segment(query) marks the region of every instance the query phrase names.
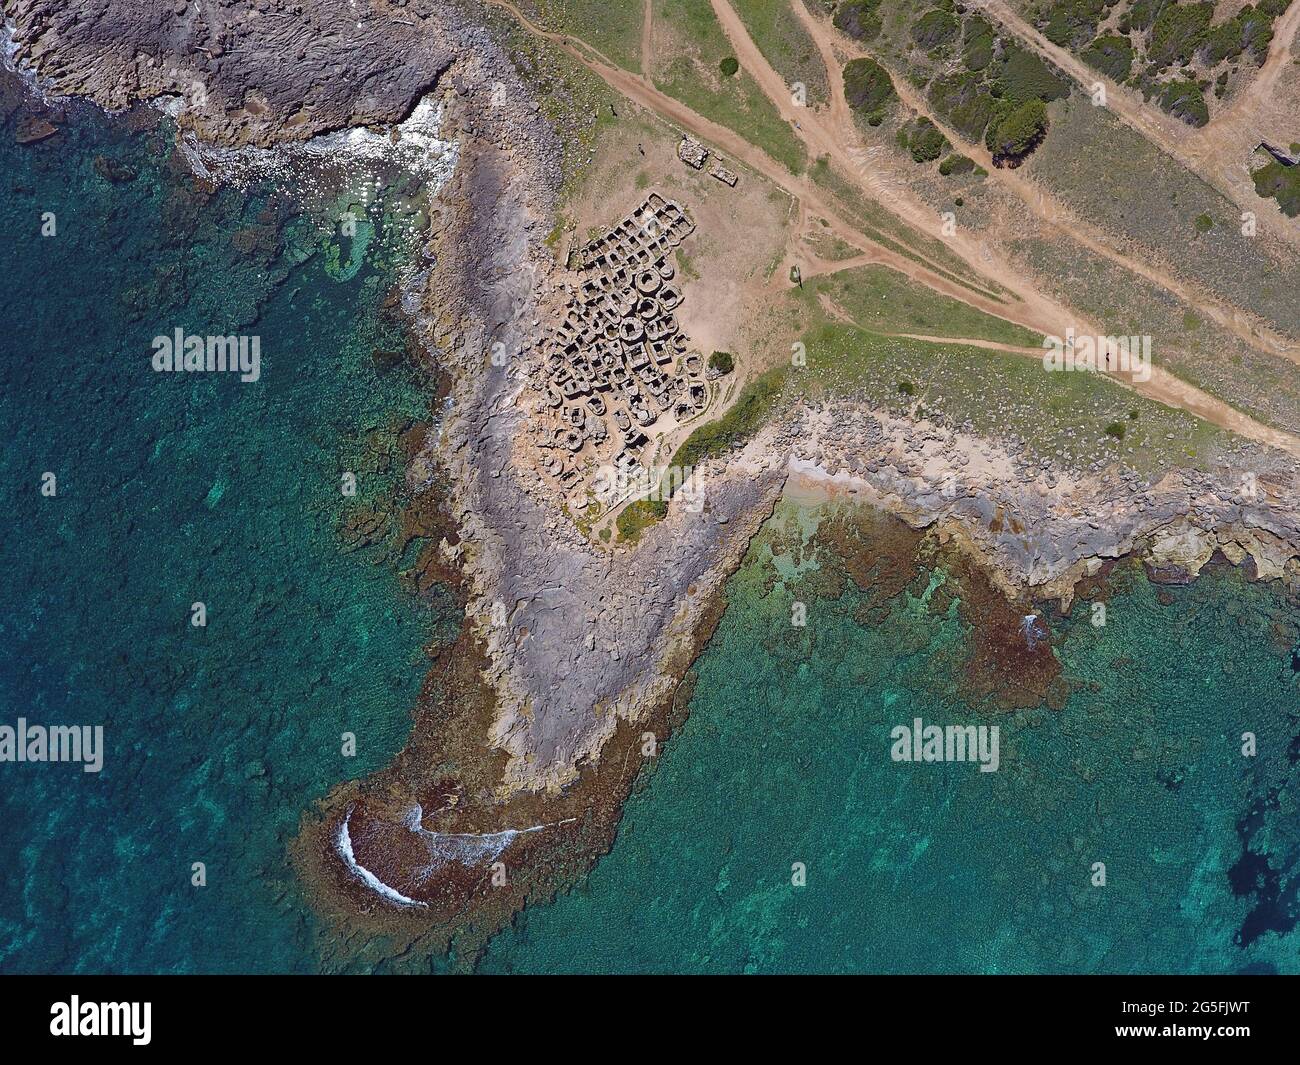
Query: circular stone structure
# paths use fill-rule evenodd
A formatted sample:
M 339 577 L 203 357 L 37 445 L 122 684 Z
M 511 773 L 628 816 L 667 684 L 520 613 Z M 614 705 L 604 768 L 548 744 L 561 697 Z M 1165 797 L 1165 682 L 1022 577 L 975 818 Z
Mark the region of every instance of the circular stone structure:
M 661 285 L 663 280 L 656 269 L 645 269 L 637 273 L 635 280 L 635 288 L 644 295 L 650 295 L 657 291 Z

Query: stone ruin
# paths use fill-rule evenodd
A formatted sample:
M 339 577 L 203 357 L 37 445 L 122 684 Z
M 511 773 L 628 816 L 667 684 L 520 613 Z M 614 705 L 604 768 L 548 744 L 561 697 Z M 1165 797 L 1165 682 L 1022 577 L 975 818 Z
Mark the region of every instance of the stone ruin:
M 703 168 L 710 154 L 709 149 L 691 137 L 684 135 L 679 143 L 678 150 L 678 155 L 681 160 L 694 169 L 699 170 Z
M 710 150 L 694 138 L 684 135 L 678 145 L 678 158 L 689 166 L 697 170 L 702 170 L 710 157 Z M 715 161 L 709 172 L 712 177 L 734 188 L 738 180 L 738 175 L 722 163 L 721 159 L 715 156 Z
M 683 300 L 669 256 L 694 230 L 694 224 L 678 204 L 652 192 L 640 207 L 612 229 L 577 252 L 577 282 L 566 286 L 569 296 L 561 320 L 536 350 L 530 376 L 536 413 L 530 428 L 540 453 L 543 479 L 576 510 L 585 508 L 598 470 L 617 471 L 631 481 L 647 476 L 649 431 L 657 423 L 666 430 L 704 410 L 709 398 L 703 356 L 691 350 L 675 314 Z

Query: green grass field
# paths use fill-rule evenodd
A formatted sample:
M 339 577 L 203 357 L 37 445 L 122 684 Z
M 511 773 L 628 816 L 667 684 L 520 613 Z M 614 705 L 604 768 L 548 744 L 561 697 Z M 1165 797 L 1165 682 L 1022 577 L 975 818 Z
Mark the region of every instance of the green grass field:
M 732 130 L 759 147 L 795 174 L 804 171 L 807 161 L 803 145 L 754 80 L 743 68 L 729 77 L 721 72 L 721 63 L 733 52 L 707 0 L 653 0 L 655 24 L 670 32 L 656 35 L 657 42 L 670 35 L 674 41 L 675 54 L 657 56 L 653 80 L 657 88 L 713 121 Z
M 808 106 L 824 103 L 829 97 L 828 74 L 815 45 L 792 10 L 788 0 L 732 0 L 733 5 L 757 46 L 774 69 L 791 85 L 799 83 L 805 86 Z
M 611 3 L 606 0 L 534 0 L 540 21 L 548 27 L 568 34 L 588 43 L 611 61 L 631 71 L 641 72 L 640 51 L 643 20 L 643 3 L 649 0 L 617 0 Z
M 1041 335 L 914 283 L 888 267 L 871 265 L 820 276 L 805 283 L 803 291 L 811 306 L 817 307 L 817 297 L 825 295 L 832 299 L 863 328 L 882 333 L 906 333 L 975 339 L 1017 346 L 1038 346 L 1042 340 Z
M 950 424 L 969 423 L 975 433 L 996 438 L 1015 433 L 1032 454 L 1082 467 L 1096 458 L 1108 462 L 1121 458 L 1138 470 L 1149 471 L 1203 462 L 1213 447 L 1232 439 L 1228 434 L 1188 414 L 1152 402 L 1094 373 L 1047 373 L 1039 360 L 982 349 L 888 337 L 849 326 L 822 324 L 806 333 L 807 367 L 789 372 L 789 388 L 809 398 L 846 396 L 902 416 L 909 411 Z M 1108 426 L 1124 425 L 1122 440 L 1106 433 Z

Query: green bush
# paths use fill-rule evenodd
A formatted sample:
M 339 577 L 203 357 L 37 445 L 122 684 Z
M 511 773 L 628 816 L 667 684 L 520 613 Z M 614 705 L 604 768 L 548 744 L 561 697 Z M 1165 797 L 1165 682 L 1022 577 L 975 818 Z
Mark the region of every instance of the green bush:
M 980 16 L 973 16 L 965 22 L 963 36 L 963 64 L 967 71 L 977 72 L 984 70 L 992 60 L 995 35 L 993 28 L 987 20 Z
M 635 541 L 643 531 L 664 518 L 668 511 L 668 504 L 662 500 L 641 499 L 629 503 L 619 514 L 616 521 L 620 541 Z
M 1183 79 L 1177 79 L 1164 84 L 1159 99 L 1159 105 L 1166 111 L 1191 125 L 1199 127 L 1205 125 L 1208 120 L 1208 109 L 1200 86 L 1194 81 Z
M 1213 228 L 1214 224 L 1212 217 L 1206 213 L 1202 213 L 1194 219 L 1194 227 L 1197 234 L 1203 234 L 1208 232 Z
M 739 71 L 739 64 L 737 59 L 733 56 L 727 56 L 720 61 L 719 66 L 721 72 L 724 76 L 729 77 L 733 76 Z
M 1252 174 L 1256 191 L 1260 196 L 1276 199 L 1283 212 L 1291 218 L 1300 213 L 1300 165 L 1287 167 L 1275 160 Z
M 1103 74 L 1118 82 L 1125 82 L 1131 74 L 1134 51 L 1130 42 L 1126 37 L 1111 35 L 1098 37 L 1079 57 L 1086 63 Z
M 1153 23 L 1147 47 L 1148 57 L 1162 69 L 1174 63 L 1184 64 L 1190 61 L 1194 52 L 1207 37 L 1214 11 L 1214 4 L 1208 0 L 1201 3 L 1170 5 L 1161 10 Z
M 956 38 L 959 30 L 959 24 L 956 18 L 951 12 L 940 9 L 933 9 L 922 15 L 912 26 L 911 36 L 917 46 L 927 51 L 949 43 Z
M 959 73 L 933 81 L 928 96 L 938 112 L 968 140 L 978 141 L 982 138 L 994 112 L 995 101 L 978 74 Z
M 896 96 L 895 89 L 888 73 L 875 61 L 867 57 L 851 60 L 844 68 L 843 77 L 847 102 L 856 109 L 874 113 Z
M 908 137 L 908 150 L 916 163 L 932 162 L 951 146 L 946 138 L 927 117 L 917 119 Z
M 1016 105 L 1035 98 L 1047 102 L 1068 96 L 1071 83 L 1053 72 L 1036 54 L 1014 45 L 1007 45 L 995 79 L 1002 95 Z
M 1035 98 L 1010 108 L 990 129 L 986 142 L 996 161 L 1017 163 L 1036 147 L 1046 133 L 1048 126 L 1046 107 L 1042 100 Z
M 1113 422 L 1106 426 L 1105 431 L 1106 434 L 1118 440 L 1123 440 L 1126 434 L 1127 426 L 1122 422 Z
M 1212 66 L 1226 59 L 1237 59 L 1245 48 L 1244 21 L 1239 15 L 1210 29 L 1202 47 L 1202 52 L 1207 63 Z
M 965 155 L 957 154 L 951 154 L 940 163 L 939 170 L 940 174 L 946 176 L 954 174 L 964 174 L 973 171 L 975 166 L 974 161 Z
M 1040 25 L 1043 33 L 1052 43 L 1065 48 L 1076 49 L 1084 45 L 1095 35 L 1098 25 L 1105 15 L 1105 5 L 1102 0 L 1059 0 L 1046 11 Z
M 833 20 L 834 26 L 856 40 L 863 41 L 873 40 L 879 35 L 881 28 L 881 20 L 877 12 L 880 0 L 851 0 L 837 6 Z
M 716 371 L 721 374 L 725 375 L 731 373 L 734 368 L 734 357 L 729 351 L 714 351 L 710 356 L 708 363 L 709 368 Z
M 1261 4 L 1261 9 L 1252 11 L 1244 8 L 1237 17 L 1242 27 L 1243 49 L 1250 51 L 1256 63 L 1262 63 L 1273 37 L 1272 17 L 1264 12 Z
M 1141 30 L 1147 30 L 1151 28 L 1159 15 L 1167 6 L 1172 6 L 1175 0 L 1135 0 L 1126 17 L 1132 27 Z M 1121 25 L 1120 32 L 1129 32 L 1125 26 Z

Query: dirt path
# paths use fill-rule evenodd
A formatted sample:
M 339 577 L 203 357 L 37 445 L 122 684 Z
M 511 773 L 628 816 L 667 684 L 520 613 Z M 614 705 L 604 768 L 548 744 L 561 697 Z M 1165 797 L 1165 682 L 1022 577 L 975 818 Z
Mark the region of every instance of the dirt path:
M 642 75 L 649 82 L 652 77 L 654 20 L 653 13 L 653 0 L 642 0 L 643 6 L 643 22 L 640 46 L 640 62 Z
M 958 151 L 973 159 L 989 173 L 990 177 L 1014 193 L 1036 217 L 1089 251 L 1108 260 L 1172 294 L 1256 350 L 1300 362 L 1300 347 L 1241 309 L 1223 304 L 1198 286 L 1176 278 L 1152 263 L 1133 258 L 1109 244 L 1101 232 L 1083 221 L 1066 206 L 1046 194 L 1042 188 L 1014 170 L 995 167 L 987 149 L 966 139 L 933 110 L 927 99 L 903 76 L 891 67 L 890 72 L 896 92 L 907 107 L 931 119 Z M 848 58 L 868 57 L 878 60 L 868 50 L 840 38 L 827 21 L 814 17 L 802 3 L 796 3 L 794 10 L 821 51 L 825 62 L 834 62 L 836 49 Z M 842 109 L 833 108 L 831 114 L 842 142 L 851 143 L 858 138 L 857 128 L 846 103 Z M 842 79 L 834 78 L 839 97 L 843 98 Z
M 1274 35 L 1266 58 L 1255 78 L 1236 96 L 1230 104 L 1213 117 L 1200 132 L 1207 136 L 1230 126 L 1238 126 L 1250 120 L 1261 105 L 1267 103 L 1282 71 L 1292 56 L 1295 37 L 1300 26 L 1300 3 L 1293 2 L 1274 27 Z
M 1132 129 L 1233 201 L 1239 209 L 1255 213 L 1261 225 L 1296 248 L 1300 248 L 1300 230 L 1256 194 L 1247 174 L 1238 124 L 1231 121 L 1217 127 L 1207 126 L 1198 131 L 1144 102 L 1140 94 L 1118 85 L 1079 60 L 1067 50 L 1051 43 L 1003 0 L 972 0 L 972 7 L 981 11 L 1034 51 L 1051 62 L 1089 91 L 1097 82 L 1106 86 L 1106 108 Z M 1275 80 L 1290 53 L 1289 48 L 1279 48 L 1280 55 L 1269 77 Z M 1291 23 L 1289 33 L 1294 36 L 1297 13 L 1291 9 L 1282 23 Z

